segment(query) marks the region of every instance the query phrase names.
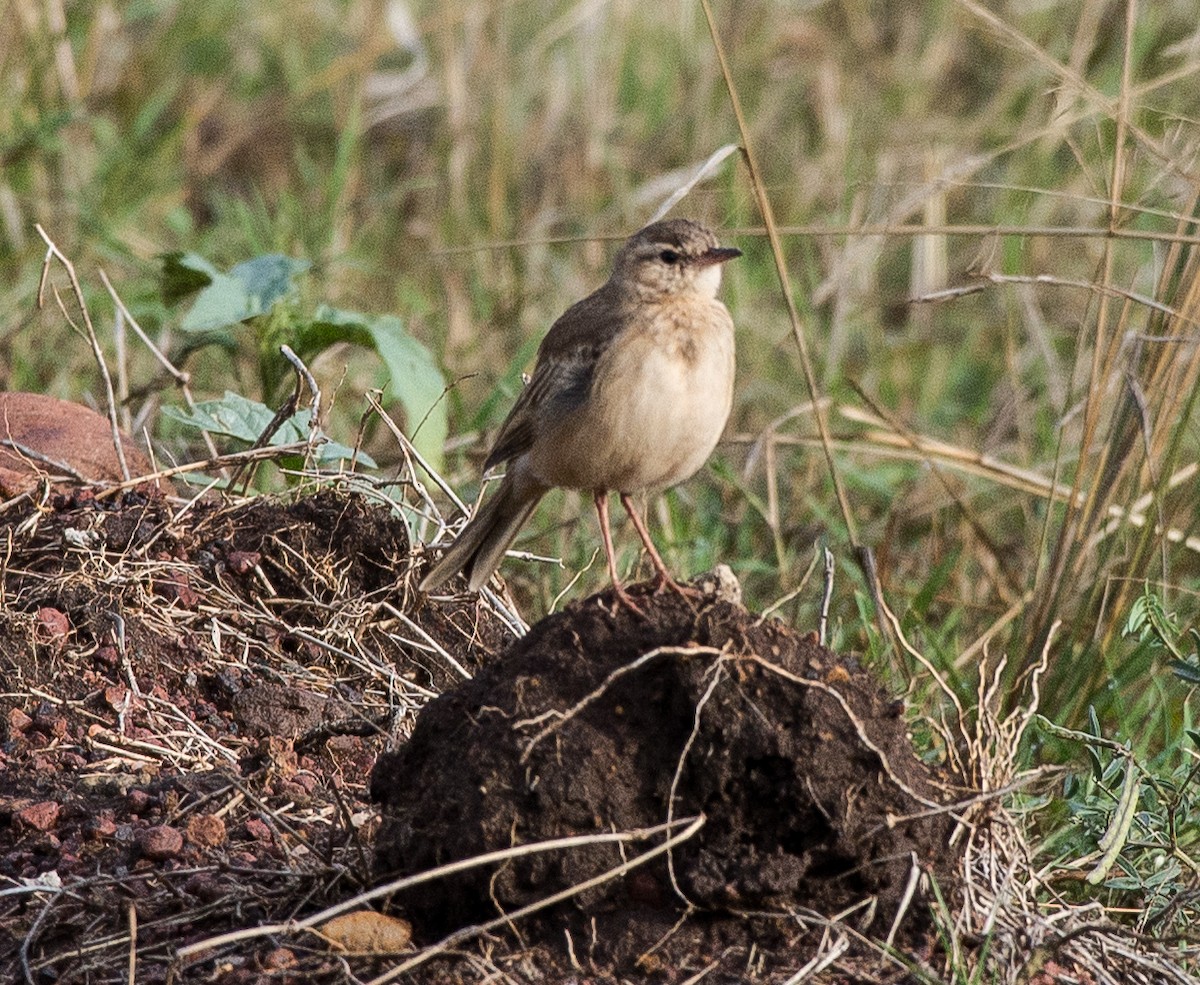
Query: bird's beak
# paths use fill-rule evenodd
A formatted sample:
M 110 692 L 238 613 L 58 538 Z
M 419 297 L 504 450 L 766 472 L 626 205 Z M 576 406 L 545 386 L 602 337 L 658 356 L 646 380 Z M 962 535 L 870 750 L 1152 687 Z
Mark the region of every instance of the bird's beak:
M 742 255 L 742 251 L 736 248 L 716 247 L 695 258 L 694 262 L 697 266 L 705 267 L 726 262 Z

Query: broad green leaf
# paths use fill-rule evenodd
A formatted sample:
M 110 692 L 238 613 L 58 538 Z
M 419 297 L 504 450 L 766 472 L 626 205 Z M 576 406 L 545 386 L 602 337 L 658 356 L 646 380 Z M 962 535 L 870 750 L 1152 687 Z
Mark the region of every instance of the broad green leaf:
M 311 264 L 308 260 L 296 259 L 279 254 L 267 254 L 239 263 L 228 272 L 243 284 L 248 294 L 258 301 L 264 311 L 291 291 L 294 278 L 310 268 Z
M 384 361 L 390 378 L 385 393 L 386 399 L 398 401 L 404 409 L 407 433 L 418 451 L 435 470 L 441 468 L 448 425 L 444 378 L 431 352 L 405 330 L 400 319 L 394 316 L 374 316 L 322 306 L 317 312 L 315 320 L 300 332 L 298 340 L 305 352 L 323 348 L 339 340 L 372 347 Z
M 217 273 L 209 285 L 202 290 L 179 326 L 186 332 L 207 332 L 227 327 L 241 322 L 248 318 L 261 313 L 240 281 L 230 275 Z
M 165 415 L 188 426 L 248 442 L 254 442 L 273 418 L 275 412 L 263 404 L 227 390 L 221 399 L 197 402 L 191 410 L 167 406 L 162 409 Z M 277 434 L 273 444 L 284 443 Z M 293 437 L 286 440 L 297 440 Z
M 235 439 L 248 444 L 255 442 L 274 418 L 275 411 L 263 404 L 227 390 L 222 399 L 198 402 L 192 410 L 167 406 L 162 409 L 165 415 L 186 426 Z M 303 441 L 308 437 L 311 412 L 308 408 L 299 411 L 284 423 L 269 441 L 271 447 Z M 327 440 L 315 448 L 316 461 L 321 464 L 352 459 L 354 452 L 348 446 Z M 359 451 L 358 460 L 373 469 L 377 464 L 365 453 Z
M 308 261 L 294 259 L 278 254 L 268 254 L 236 265 L 227 275 L 209 268 L 210 283 L 203 288 L 181 323 L 181 328 L 188 332 L 209 331 L 234 325 L 269 311 L 272 306 L 291 292 L 294 277 L 309 267 Z
M 184 298 L 209 285 L 219 273 L 206 259 L 194 253 L 171 252 L 161 256 L 160 287 L 164 302 L 169 305 L 173 305 Z
M 374 337 L 367 327 L 371 317 L 355 312 L 337 309 L 322 305 L 317 310 L 312 321 L 298 327 L 294 348 L 300 355 L 310 355 L 321 351 L 336 343 L 343 342 L 374 348 Z

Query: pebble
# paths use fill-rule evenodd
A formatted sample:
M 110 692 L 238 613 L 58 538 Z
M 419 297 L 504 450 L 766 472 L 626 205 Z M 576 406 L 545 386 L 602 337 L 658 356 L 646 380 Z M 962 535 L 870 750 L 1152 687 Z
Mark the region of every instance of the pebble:
M 222 818 L 209 814 L 198 814 L 189 818 L 185 830 L 186 839 L 190 844 L 203 848 L 213 848 L 225 843 L 227 835 L 226 826 Z
M 60 805 L 53 801 L 43 801 L 26 806 L 14 814 L 14 821 L 17 826 L 26 830 L 50 831 L 57 825 L 61 809 Z
M 145 829 L 139 833 L 137 840 L 144 857 L 154 861 L 163 861 L 177 857 L 182 850 L 184 841 L 182 833 L 175 828 L 168 825 L 157 825 Z

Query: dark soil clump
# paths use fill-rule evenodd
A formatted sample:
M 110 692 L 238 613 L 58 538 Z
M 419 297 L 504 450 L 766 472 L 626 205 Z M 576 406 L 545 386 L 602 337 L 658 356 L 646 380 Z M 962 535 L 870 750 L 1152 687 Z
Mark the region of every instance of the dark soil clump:
M 901 712 L 864 671 L 806 638 L 724 601 L 694 604 L 672 595 L 637 598 L 648 619 L 618 608 L 611 594 L 585 600 L 540 623 L 501 660 L 423 709 L 410 742 L 377 762 L 370 791 L 386 808 L 377 846 L 378 874 L 413 873 L 490 851 L 568 836 L 634 831 L 703 816 L 703 827 L 670 852 L 519 924 L 523 939 L 563 950 L 565 927 L 575 950 L 586 949 L 595 964 L 633 971 L 694 966 L 696 955 L 737 954 L 744 963 L 752 945 L 767 953 L 798 935 L 795 913 L 832 916 L 861 905 L 852 923 L 867 933 L 886 934 L 898 912 L 909 907 L 901 939 L 915 945 L 928 931 L 922 892 L 907 900 L 914 864 L 935 874 L 947 890 L 954 864 L 946 849 L 954 821 L 936 807 L 946 799 L 931 773 L 913 754 Z M 636 842 L 605 842 L 527 855 L 420 886 L 397 904 L 428 939 L 520 909 L 619 866 L 662 841 L 661 835 Z

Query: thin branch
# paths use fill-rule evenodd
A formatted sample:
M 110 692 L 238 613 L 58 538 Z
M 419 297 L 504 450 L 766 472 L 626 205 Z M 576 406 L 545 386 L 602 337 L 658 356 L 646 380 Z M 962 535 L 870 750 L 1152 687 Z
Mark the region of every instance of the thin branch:
M 38 300 L 39 309 L 44 308 L 44 288 L 47 282 L 49 266 L 52 259 L 57 259 L 67 272 L 77 304 L 81 312 L 86 329 L 86 336 L 91 346 L 105 386 L 108 415 L 111 427 L 113 444 L 123 478 L 129 480 L 130 474 L 125 458 L 117 413 L 117 405 L 112 382 L 73 264 L 59 249 L 40 224 L 35 224 L 35 229 L 46 244 L 47 250 L 39 283 Z M 64 315 L 71 321 L 63 308 Z

